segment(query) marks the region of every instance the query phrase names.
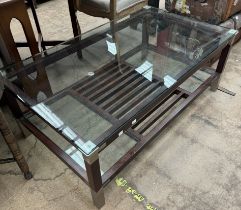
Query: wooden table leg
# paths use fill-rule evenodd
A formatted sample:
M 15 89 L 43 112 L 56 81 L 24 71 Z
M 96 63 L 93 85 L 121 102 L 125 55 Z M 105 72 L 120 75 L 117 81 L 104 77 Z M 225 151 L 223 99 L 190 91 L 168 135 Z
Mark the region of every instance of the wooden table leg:
M 18 165 L 20 169 L 23 173 L 26 180 L 27 179 L 28 180 L 32 178 L 32 175 L 29 169 L 28 165 L 17 144 L 15 137 L 10 129 L 10 128 L 1 110 L 0 112 L 0 130 L 2 134 L 4 139 L 13 155 L 14 158 Z
M 142 61 L 146 60 L 148 53 L 149 37 L 148 27 L 150 27 L 148 23 L 148 21 L 147 17 L 145 17 L 143 18 L 142 29 L 142 46 L 141 57 Z M 150 24 L 150 21 L 149 22 Z
M 231 46 L 230 44 L 228 45 L 222 50 L 221 55 L 219 59 L 218 65 L 216 69 L 216 71 L 218 74 L 216 78 L 215 78 L 211 84 L 211 89 L 212 91 L 216 91 L 218 88 L 221 77 L 222 74 L 227 62 L 229 53 L 230 51 Z
M 77 10 L 75 8 L 74 4 L 74 0 L 68 0 L 69 11 L 71 20 L 72 28 L 74 36 L 75 37 L 80 37 L 77 40 L 81 41 L 81 30 L 76 14 Z M 80 49 L 77 53 L 78 57 L 81 58 L 82 58 L 82 52 Z
M 75 37 L 78 36 L 80 31 L 79 32 L 78 22 L 77 18 L 76 13 L 77 12 L 74 6 L 74 0 L 68 0 L 69 11 L 71 20 L 72 27 L 73 33 Z
M 102 180 L 99 161 L 98 151 L 96 151 L 89 156 L 84 156 L 85 163 L 86 169 L 89 185 L 91 189 L 91 193 L 94 205 L 99 209 L 104 206 L 105 202 Z

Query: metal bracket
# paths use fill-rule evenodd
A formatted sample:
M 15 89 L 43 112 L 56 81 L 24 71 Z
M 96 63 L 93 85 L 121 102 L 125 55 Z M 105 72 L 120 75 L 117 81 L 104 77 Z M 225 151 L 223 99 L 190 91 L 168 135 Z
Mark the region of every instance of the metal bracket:
M 83 154 L 84 160 L 88 162 L 90 164 L 92 163 L 99 158 L 98 155 L 99 147 L 97 147 L 92 141 L 87 141 L 83 146 L 82 144 L 81 149 L 84 153 Z
M 87 154 L 89 154 L 96 149 L 97 146 L 91 141 L 90 140 L 88 141 L 81 146 L 81 150 L 82 150 Z

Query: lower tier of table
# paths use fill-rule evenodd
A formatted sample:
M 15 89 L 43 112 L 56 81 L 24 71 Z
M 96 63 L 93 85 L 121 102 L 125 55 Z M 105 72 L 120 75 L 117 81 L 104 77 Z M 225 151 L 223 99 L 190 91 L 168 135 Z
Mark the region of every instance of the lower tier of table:
M 110 182 L 143 148 L 154 139 L 179 115 L 188 107 L 190 103 L 196 99 L 199 95 L 209 87 L 211 83 L 216 77 L 216 73 L 209 69 L 204 69 L 200 72 L 209 75 L 206 79 L 200 78 L 200 74 L 195 74 L 186 82 L 180 87 L 179 87 L 163 101 L 161 101 L 155 105 L 153 109 L 148 112 L 139 120 L 133 123 L 133 125 L 121 133 L 120 136 L 108 145 L 104 144 L 98 151 L 99 155 L 101 173 L 103 186 Z M 45 145 L 66 164 L 87 184 L 89 184 L 87 176 L 84 158 L 81 152 L 44 122 L 37 116 L 32 113 L 27 113 L 21 122 Z M 108 115 L 107 120 L 111 118 L 116 119 L 115 117 L 111 115 L 106 111 L 104 114 L 100 113 L 102 117 Z M 192 91 L 187 90 L 189 88 L 191 83 Z M 103 108 L 101 112 L 105 111 Z

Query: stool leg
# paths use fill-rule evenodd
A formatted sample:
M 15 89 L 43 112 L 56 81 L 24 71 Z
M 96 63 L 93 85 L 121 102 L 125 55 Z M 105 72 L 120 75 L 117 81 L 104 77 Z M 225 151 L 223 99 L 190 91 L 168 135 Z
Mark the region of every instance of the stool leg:
M 32 175 L 29 169 L 28 165 L 19 148 L 16 141 L 15 137 L 10 129 L 8 124 L 1 110 L 0 113 L 0 130 L 2 134 L 4 139 L 13 155 L 13 156 L 17 163 L 20 169 L 24 174 L 25 179 L 29 180 L 30 179 L 32 178 Z
M 22 116 L 24 111 L 26 110 L 26 108 L 16 100 L 8 90 L 5 90 L 4 93 L 3 97 L 5 98 L 7 104 L 11 111 L 13 115 L 17 120 L 16 120 L 20 130 L 23 136 L 23 137 L 27 138 L 31 133 L 23 126 L 19 120 Z

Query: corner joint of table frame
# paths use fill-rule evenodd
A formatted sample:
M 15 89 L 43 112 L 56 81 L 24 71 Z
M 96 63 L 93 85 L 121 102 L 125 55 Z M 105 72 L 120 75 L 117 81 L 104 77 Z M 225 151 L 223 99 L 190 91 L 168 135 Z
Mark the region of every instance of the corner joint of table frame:
M 84 159 L 87 163 L 91 164 L 99 158 L 99 152 L 104 148 L 102 147 L 106 147 L 106 144 L 104 144 L 100 147 L 97 147 L 93 142 L 89 141 L 85 143 L 81 149 L 82 149 L 84 153 L 83 154 Z

